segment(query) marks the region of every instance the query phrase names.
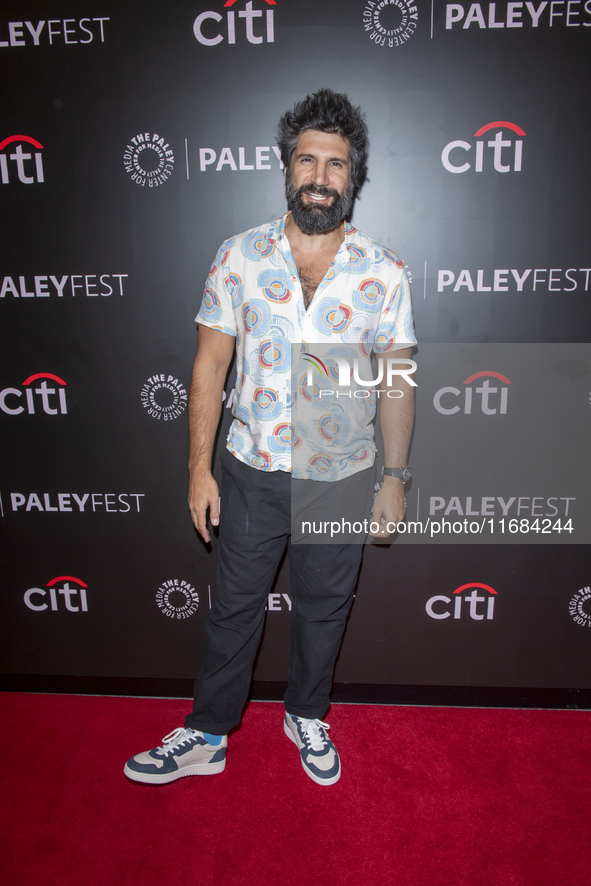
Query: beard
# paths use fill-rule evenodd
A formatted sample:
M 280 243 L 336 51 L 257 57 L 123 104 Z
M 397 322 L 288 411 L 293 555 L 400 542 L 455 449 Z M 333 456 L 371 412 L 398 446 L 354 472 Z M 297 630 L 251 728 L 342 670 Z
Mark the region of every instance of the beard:
M 333 230 L 350 215 L 354 200 L 354 191 L 351 181 L 341 193 L 333 189 L 311 183 L 302 186 L 296 191 L 292 184 L 289 169 L 286 175 L 286 197 L 288 207 L 298 228 L 305 234 L 324 234 Z M 330 205 L 324 205 L 304 202 L 303 197 L 306 193 L 313 193 L 334 198 Z

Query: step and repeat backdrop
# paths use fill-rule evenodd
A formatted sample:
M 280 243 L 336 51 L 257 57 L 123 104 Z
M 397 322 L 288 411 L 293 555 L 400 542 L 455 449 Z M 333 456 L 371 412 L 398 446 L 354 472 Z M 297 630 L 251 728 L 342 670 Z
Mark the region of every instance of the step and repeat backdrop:
M 407 525 L 390 544 L 367 544 L 354 606 L 336 672 L 337 682 L 486 687 L 591 688 L 591 499 L 588 462 L 591 414 L 591 251 L 589 245 L 591 0 L 477 3 L 434 0 L 108 0 L 4 2 L 0 15 L 0 199 L 2 206 L 0 285 L 1 342 L 0 419 L 4 442 L 0 479 L 2 670 L 10 674 L 183 678 L 194 676 L 200 658 L 204 619 L 215 591 L 215 547 L 203 545 L 192 527 L 187 506 L 187 396 L 197 337 L 195 319 L 208 269 L 221 241 L 284 212 L 283 175 L 274 133 L 281 113 L 307 94 L 325 86 L 345 93 L 366 112 L 371 140 L 369 176 L 354 209 L 353 224 L 400 255 L 411 281 L 417 331 L 417 419 L 412 443 Z M 269 597 L 266 630 L 254 677 L 262 682 L 286 679 L 291 599 L 285 564 Z M 229 428 L 234 383 L 229 374 L 219 440 Z

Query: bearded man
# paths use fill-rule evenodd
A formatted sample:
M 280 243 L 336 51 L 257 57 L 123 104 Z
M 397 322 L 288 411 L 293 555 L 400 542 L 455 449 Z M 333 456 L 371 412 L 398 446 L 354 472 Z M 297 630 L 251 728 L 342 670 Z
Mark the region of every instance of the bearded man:
M 195 527 L 207 543 L 210 539 L 206 515 L 219 530 L 217 589 L 207 618 L 204 660 L 195 684 L 194 707 L 182 726 L 165 738 L 162 746 L 133 757 L 124 767 L 128 778 L 158 785 L 189 775 L 214 774 L 225 769 L 228 732 L 239 725 L 250 688 L 253 664 L 262 633 L 267 598 L 286 546 L 289 552 L 292 602 L 289 677 L 285 698 L 284 733 L 297 745 L 304 770 L 319 785 L 333 785 L 342 775 L 339 756 L 322 719 L 329 707 L 334 668 L 356 584 L 363 549 L 361 543 L 303 543 L 292 534 L 292 489 L 297 485 L 299 505 L 316 501 L 315 492 L 330 483 L 341 501 L 350 503 L 353 520 L 372 517 L 372 535 L 381 538 L 405 516 L 404 483 L 409 474 L 406 460 L 414 414 L 412 387 L 401 398 L 383 398 L 380 417 L 386 465 L 382 485 L 374 499 L 374 445 L 371 421 L 361 422 L 353 411 L 347 418 L 349 434 L 337 457 L 315 451 L 312 439 L 302 438 L 304 461 L 298 448 L 298 469 L 292 472 L 292 448 L 299 430 L 291 421 L 291 345 L 312 346 L 358 343 L 367 351 L 407 358 L 415 340 L 409 289 L 403 264 L 395 254 L 349 224 L 354 201 L 367 173 L 368 134 L 363 115 L 344 95 L 323 89 L 299 102 L 279 120 L 278 141 L 284 166 L 288 212 L 279 219 L 224 241 L 212 265 L 198 317 L 199 341 L 189 399 L 190 451 L 190 508 Z M 221 410 L 223 387 L 235 351 L 237 375 L 234 418 L 222 456 L 221 496 L 211 471 L 214 441 Z

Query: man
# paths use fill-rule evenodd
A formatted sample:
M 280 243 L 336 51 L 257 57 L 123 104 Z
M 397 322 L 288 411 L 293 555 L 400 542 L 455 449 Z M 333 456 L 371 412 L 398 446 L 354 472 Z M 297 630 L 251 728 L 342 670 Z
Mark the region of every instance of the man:
M 402 520 L 405 508 L 402 469 L 405 465 L 414 412 L 411 386 L 399 399 L 382 398 L 381 417 L 387 474 L 373 502 L 373 462 L 375 452 L 369 418 L 363 423 L 346 411 L 346 398 L 338 407 L 349 432 L 341 449 L 319 453 L 303 422 L 291 423 L 291 344 L 299 342 L 306 353 L 327 345 L 354 343 L 382 355 L 397 349 L 397 358 L 408 358 L 414 338 L 409 288 L 403 265 L 395 255 L 347 223 L 356 195 L 366 176 L 367 130 L 362 114 L 345 96 L 323 89 L 299 103 L 280 120 L 278 139 L 285 171 L 288 213 L 280 219 L 222 243 L 211 269 L 199 314 L 199 343 L 190 390 L 190 510 L 197 530 L 208 543 L 207 510 L 212 524 L 220 527 L 217 590 L 206 623 L 206 650 L 196 685 L 193 710 L 182 727 L 165 737 L 163 746 L 134 757 L 125 765 L 126 774 L 134 780 L 161 785 L 186 775 L 219 773 L 225 766 L 228 731 L 239 725 L 249 690 L 254 659 L 260 641 L 267 598 L 285 547 L 289 547 L 292 605 L 291 646 L 284 732 L 297 745 L 304 770 L 319 785 L 335 784 L 341 773 L 339 756 L 322 719 L 328 708 L 334 668 L 361 562 L 362 544 L 293 543 L 291 516 L 291 486 L 297 489 L 299 514 L 318 500 L 317 490 L 338 489 L 338 500 L 352 502 L 354 520 L 372 515 L 372 536 L 387 538 L 388 527 Z M 211 471 L 213 445 L 221 409 L 223 386 L 235 350 L 237 375 L 234 419 L 222 457 L 221 497 Z M 304 468 L 291 478 L 292 448 L 304 444 Z

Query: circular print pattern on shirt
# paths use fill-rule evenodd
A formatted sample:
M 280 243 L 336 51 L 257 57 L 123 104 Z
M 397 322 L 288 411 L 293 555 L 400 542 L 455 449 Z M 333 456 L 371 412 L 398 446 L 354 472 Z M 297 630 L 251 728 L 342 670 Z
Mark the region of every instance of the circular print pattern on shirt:
M 353 303 L 355 308 L 372 312 L 376 312 L 380 310 L 386 293 L 386 288 L 384 284 L 380 279 L 370 278 L 363 281 L 360 285 L 358 289 L 353 292 Z
M 351 425 L 351 419 L 344 413 L 329 413 L 320 417 L 318 421 L 318 431 L 322 440 L 332 444 L 346 439 L 349 433 Z
M 292 445 L 297 445 L 297 438 L 295 428 L 286 421 L 275 426 L 272 434 L 267 437 L 270 450 L 274 452 L 285 452 L 291 449 Z
M 275 251 L 275 245 L 273 241 L 269 240 L 259 232 L 255 232 L 244 238 L 242 245 L 242 251 L 244 256 L 249 259 L 256 261 L 269 256 Z
M 278 393 L 275 389 L 268 387 L 259 387 L 254 391 L 252 405 L 252 413 L 257 419 L 265 421 L 273 420 L 279 417 L 282 411 L 282 405 L 279 399 Z
M 398 284 L 393 291 L 389 298 L 388 303 L 384 310 L 384 314 L 392 311 L 396 311 L 400 304 L 402 298 L 403 292 L 403 288 L 401 284 Z
M 257 280 L 257 284 L 262 290 L 265 297 L 274 303 L 284 304 L 290 300 L 292 296 L 292 292 L 289 287 L 289 280 L 285 271 L 278 269 L 270 269 L 260 273 Z
M 269 305 L 266 301 L 259 299 L 253 299 L 243 305 L 243 317 L 246 333 L 250 334 L 255 338 L 260 338 L 268 332 L 271 322 L 271 309 Z
M 225 284 L 231 296 L 232 302 L 232 307 L 235 309 L 242 304 L 244 296 L 244 289 L 241 277 L 235 273 L 230 273 L 225 279 Z
M 259 347 L 259 362 L 262 367 L 268 371 L 281 372 L 289 371 L 291 366 L 291 347 L 287 339 L 276 337 L 275 338 L 262 341 Z
M 271 455 L 267 452 L 254 447 L 245 455 L 246 462 L 251 466 L 260 470 L 269 471 L 271 464 Z
M 214 291 L 208 287 L 206 287 L 203 298 L 201 310 L 208 320 L 213 323 L 219 320 L 222 314 L 222 309 L 218 297 Z
M 306 469 L 309 477 L 316 480 L 333 481 L 336 479 L 337 471 L 330 456 L 323 454 L 319 454 L 313 456 L 309 461 Z
M 364 273 L 370 268 L 371 260 L 363 248 L 353 244 L 351 244 L 346 247 L 349 255 L 349 261 L 348 268 L 349 272 L 359 274 Z

